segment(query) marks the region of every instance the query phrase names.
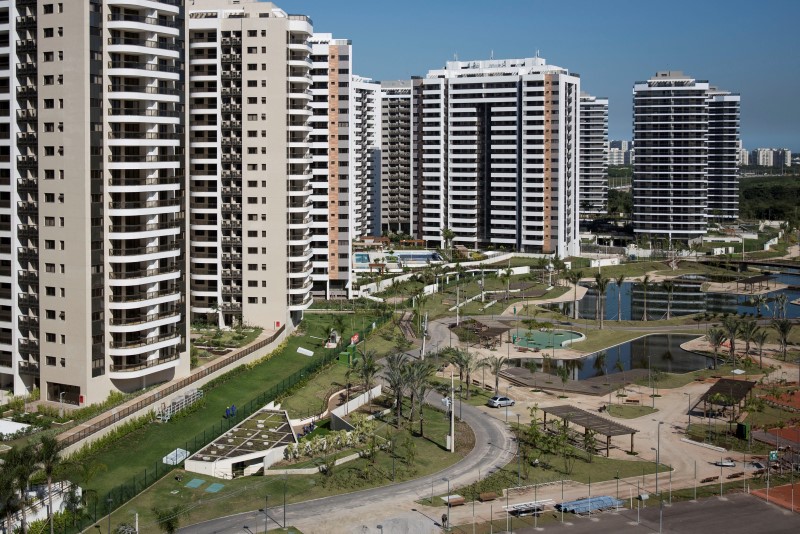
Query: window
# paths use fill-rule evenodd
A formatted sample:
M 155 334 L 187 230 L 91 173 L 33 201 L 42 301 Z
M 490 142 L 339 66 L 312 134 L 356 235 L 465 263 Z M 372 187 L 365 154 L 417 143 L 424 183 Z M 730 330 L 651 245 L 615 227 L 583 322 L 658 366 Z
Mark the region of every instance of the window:
M 55 320 L 56 316 L 56 314 L 55 310 L 51 310 L 47 309 L 45 313 L 46 319 L 50 319 Z
M 257 64 L 247 64 L 247 70 L 250 71 L 257 70 Z
M 43 85 L 54 85 L 54 83 L 55 79 L 53 75 L 45 75 L 43 78 Z
M 50 62 L 54 61 L 54 52 L 50 51 L 43 53 L 43 61 L 46 62 Z
M 55 248 L 55 240 L 45 240 L 45 249 L 50 250 L 54 250 Z
M 55 194 L 53 193 L 45 193 L 44 196 L 44 201 L 47 203 L 51 203 L 55 202 Z
M 46 268 L 46 272 L 49 273 L 54 273 L 56 272 L 55 268 L 55 264 L 51 263 L 47 263 L 45 264 Z
M 258 300 L 257 297 L 248 297 L 248 303 L 253 304 L 257 304 Z
M 248 271 L 257 271 L 257 264 L 248 264 Z
M 258 287 L 258 284 L 256 280 L 249 280 L 248 283 L 248 287 Z
M 46 365 L 51 366 L 55 366 L 56 364 L 56 358 L 52 356 L 46 356 Z
M 43 14 L 50 14 L 54 13 L 54 5 L 52 4 L 45 4 L 43 7 Z
M 45 295 L 48 296 L 56 296 L 56 288 L 52 286 L 46 286 L 45 289 Z
M 55 100 L 53 99 L 44 99 L 43 101 L 45 110 L 46 109 L 54 109 L 55 105 Z
M 55 148 L 52 146 L 45 146 L 44 149 L 44 155 L 47 156 L 54 156 L 55 154 Z
M 45 226 L 51 227 L 55 226 L 55 217 L 45 217 Z
M 54 132 L 55 130 L 55 128 L 54 123 L 44 123 L 44 131 L 47 132 Z
M 56 341 L 56 334 L 54 333 L 46 333 L 46 342 L 51 343 L 55 343 Z

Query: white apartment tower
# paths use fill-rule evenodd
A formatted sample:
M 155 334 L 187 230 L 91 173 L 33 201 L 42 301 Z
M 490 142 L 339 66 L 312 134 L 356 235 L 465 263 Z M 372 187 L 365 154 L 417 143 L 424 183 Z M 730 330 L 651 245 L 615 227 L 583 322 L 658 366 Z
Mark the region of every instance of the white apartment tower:
M 296 325 L 311 302 L 311 116 L 311 22 L 303 15 L 289 15 L 271 3 L 251 1 L 194 0 L 188 8 L 189 39 L 187 76 L 189 87 L 189 146 L 191 309 L 194 316 L 230 326 L 243 322 L 274 330 L 288 321 Z
M 633 184 L 634 231 L 642 236 L 686 240 L 706 234 L 708 218 L 723 219 L 735 218 L 738 213 L 737 186 L 738 182 L 737 149 L 738 145 L 739 96 L 711 89 L 707 81 L 696 80 L 677 71 L 665 71 L 646 81 L 634 84 L 634 143 L 636 147 Z
M 380 235 L 380 182 L 381 160 L 381 100 L 382 94 L 380 84 L 358 76 L 352 76 L 351 83 L 353 99 L 350 112 L 351 145 L 350 178 L 353 195 L 352 215 L 356 238 L 363 236 Z
M 557 253 L 563 257 L 578 253 L 578 167 L 579 151 L 580 79 L 563 68 L 549 65 L 541 57 L 521 59 L 447 62 L 445 69 L 431 71 L 414 85 L 412 160 L 412 207 L 413 229 L 418 239 L 443 246 L 442 231 L 447 228 L 455 232 L 454 244 L 472 248 L 492 246 L 537 253 Z
M 78 405 L 103 401 L 111 391 L 130 391 L 189 373 L 187 298 L 187 222 L 184 78 L 184 8 L 175 0 L 77 0 L 59 1 L 0 1 L 0 62 L 5 65 L 2 133 L 9 141 L 0 158 L 0 194 L 5 210 L 1 218 L 6 233 L 0 239 L 0 384 L 19 395 L 41 387 L 42 399 Z
M 607 212 L 609 152 L 608 145 L 608 99 L 582 93 L 580 99 L 580 166 L 579 179 L 580 213 L 582 217 L 591 218 Z
M 410 220 L 411 214 L 411 160 L 410 156 L 411 140 L 411 80 L 406 80 L 381 82 L 381 101 L 380 120 L 381 124 L 380 161 L 380 208 L 379 212 L 381 233 L 386 232 L 411 234 Z

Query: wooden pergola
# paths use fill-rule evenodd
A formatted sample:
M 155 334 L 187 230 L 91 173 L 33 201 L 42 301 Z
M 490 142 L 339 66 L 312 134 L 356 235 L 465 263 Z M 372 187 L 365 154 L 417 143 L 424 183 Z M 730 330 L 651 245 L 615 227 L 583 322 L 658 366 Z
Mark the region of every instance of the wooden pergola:
M 759 290 L 763 290 L 766 283 L 766 289 L 770 289 L 770 283 L 776 279 L 776 276 L 772 275 L 759 275 L 736 280 L 736 286 L 738 292 L 740 284 L 744 286 L 744 290 L 752 292 L 755 290 L 756 284 Z
M 573 423 L 584 428 L 584 434 L 589 430 L 606 437 L 606 446 L 607 458 L 610 453 L 611 437 L 622 435 L 630 435 L 631 443 L 629 452 L 634 453 L 634 435 L 639 431 L 629 427 L 570 405 L 561 405 L 559 406 L 541 408 L 544 413 L 543 424 L 546 425 L 547 415 L 549 414 L 564 420 L 566 424 Z

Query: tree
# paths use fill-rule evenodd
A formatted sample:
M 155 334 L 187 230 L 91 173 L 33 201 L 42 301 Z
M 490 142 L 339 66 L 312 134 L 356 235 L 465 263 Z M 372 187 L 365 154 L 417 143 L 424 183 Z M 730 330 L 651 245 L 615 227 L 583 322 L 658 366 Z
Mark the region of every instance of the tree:
M 368 394 L 369 407 L 371 410 L 371 390 L 374 384 L 375 378 L 379 371 L 379 367 L 376 361 L 376 352 L 373 350 L 367 350 L 361 354 L 361 360 L 358 365 L 357 371 L 358 375 L 361 379 Z
M 793 325 L 788 319 L 778 319 L 772 321 L 771 327 L 777 332 L 779 344 L 782 352 L 783 361 L 786 361 L 787 355 L 788 341 Z
M 508 358 L 504 356 L 498 357 L 493 357 L 486 358 L 486 365 L 494 376 L 495 378 L 495 394 L 498 394 L 499 388 L 499 375 L 502 370 L 508 363 Z
M 5 512 L 6 526 L 6 532 L 13 532 L 12 525 L 12 518 L 19 509 L 20 505 L 20 501 L 17 495 L 13 467 L 8 461 L 9 455 L 15 454 L 16 446 L 8 451 L 5 461 L 4 468 L 0 470 L 0 508 Z
M 623 273 L 615 279 L 615 283 L 617 287 L 618 299 L 618 321 L 622 321 L 622 288 L 626 277 Z
M 760 330 L 755 320 L 742 320 L 740 327 L 740 334 L 742 339 L 745 343 L 745 357 L 749 356 L 750 350 L 750 345 L 754 340 L 756 333 Z
M 607 353 L 604 351 L 602 351 L 597 354 L 594 361 L 593 366 L 598 375 L 603 374 L 603 376 L 607 375 Z
M 625 390 L 626 379 L 625 378 L 625 368 L 620 356 L 617 360 L 615 364 L 615 368 L 618 372 L 622 373 L 623 389 L 623 394 Z
M 642 279 L 643 293 L 644 300 L 643 309 L 643 316 L 642 320 L 646 322 L 648 320 L 647 315 L 647 297 L 649 284 L 650 280 L 650 274 L 645 274 Z
M 757 316 L 760 317 L 762 316 L 761 308 L 763 307 L 768 310 L 768 301 L 767 297 L 763 294 L 759 294 L 754 296 L 752 300 L 753 306 L 755 306 L 757 310 Z
M 573 285 L 574 292 L 573 301 L 573 318 L 578 320 L 577 294 L 578 283 L 579 283 L 583 275 L 582 271 L 578 270 L 579 271 L 570 270 L 566 275 L 567 280 Z
M 444 239 L 445 248 L 451 250 L 450 258 L 452 262 L 452 241 L 455 236 L 455 232 L 451 229 L 446 227 L 441 230 L 441 234 L 443 241 Z
M 763 369 L 763 360 L 762 356 L 763 352 L 763 347 L 766 343 L 768 338 L 768 332 L 764 329 L 758 329 L 753 338 L 753 340 L 756 344 L 758 348 L 759 358 L 759 367 Z
M 459 370 L 459 377 L 462 382 L 466 379 L 467 389 L 467 399 L 471 398 L 470 397 L 471 374 L 486 366 L 488 362 L 479 358 L 478 353 L 466 351 L 459 349 L 453 349 L 449 352 L 451 355 L 451 361 Z
M 410 365 L 408 387 L 411 393 L 412 409 L 410 422 L 413 422 L 414 404 L 415 400 L 419 412 L 420 436 L 424 436 L 424 418 L 423 409 L 425 396 L 430 388 L 429 377 L 435 370 L 434 365 L 428 360 L 414 360 Z
M 184 506 L 179 504 L 169 508 L 161 508 L 153 507 L 151 510 L 156 517 L 156 521 L 161 531 L 167 534 L 173 534 L 179 530 L 180 518 L 188 513 Z
M 52 518 L 54 512 L 52 498 L 52 486 L 53 476 L 62 464 L 61 452 L 64 447 L 55 437 L 47 435 L 42 435 L 38 451 L 38 461 L 47 479 L 48 503 L 48 518 L 50 525 L 50 532 L 53 534 L 54 530 L 54 525 Z
M 714 369 L 717 369 L 718 352 L 720 348 L 726 340 L 726 336 L 724 331 L 718 328 L 712 328 L 707 331 L 706 338 L 713 349 L 714 357 L 713 364 L 714 362 Z
M 400 425 L 402 414 L 402 404 L 403 394 L 407 384 L 408 380 L 406 361 L 406 355 L 402 353 L 392 353 L 386 357 L 386 367 L 384 373 L 384 377 L 388 385 L 392 390 L 394 394 L 397 411 L 397 424 Z
M 661 284 L 662 289 L 667 293 L 667 303 L 666 320 L 670 320 L 671 316 L 671 303 L 673 294 L 675 287 L 674 281 L 669 280 L 664 280 Z
M 13 448 L 6 453 L 5 459 L 5 465 L 11 466 L 15 488 L 19 495 L 21 518 L 22 519 L 20 533 L 25 534 L 27 527 L 26 509 L 27 501 L 27 492 L 32 475 L 37 471 L 37 454 L 34 448 L 30 443 L 20 448 Z
M 569 372 L 565 365 L 557 368 L 557 373 L 560 378 L 562 382 L 562 398 L 566 397 L 565 392 L 565 386 L 569 379 Z
M 735 353 L 736 345 L 736 337 L 741 333 L 741 323 L 737 316 L 730 315 L 723 318 L 721 325 L 729 342 L 729 350 L 730 358 L 734 366 L 736 365 Z
M 505 297 L 508 301 L 510 293 L 510 280 L 513 274 L 513 270 L 509 267 L 501 272 L 499 276 L 506 282 L 506 293 Z
M 788 300 L 788 296 L 784 293 L 780 293 L 775 299 L 779 313 L 779 317 L 786 320 L 786 311 Z
M 593 463 L 593 457 L 596 451 L 597 444 L 596 433 L 594 430 L 589 429 L 585 429 L 583 443 L 585 452 L 586 451 L 589 463 Z
M 604 277 L 598 272 L 595 276 L 595 285 L 597 292 L 597 306 L 596 315 L 599 319 L 599 329 L 602 330 L 603 326 L 604 314 L 605 308 L 603 304 L 608 285 L 610 282 L 610 278 Z

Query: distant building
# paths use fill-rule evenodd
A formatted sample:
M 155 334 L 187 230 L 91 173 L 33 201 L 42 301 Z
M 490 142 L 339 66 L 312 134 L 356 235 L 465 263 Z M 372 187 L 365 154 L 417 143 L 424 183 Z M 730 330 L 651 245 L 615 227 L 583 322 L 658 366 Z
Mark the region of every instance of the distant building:
M 607 213 L 608 172 L 608 99 L 582 93 L 580 97 L 580 180 L 579 184 L 580 204 L 580 213 L 582 217 L 590 217 L 597 214 Z
M 771 167 L 790 167 L 792 164 L 792 154 L 791 150 L 784 148 L 777 149 L 773 148 L 755 148 L 750 154 L 751 164 L 756 166 Z
M 380 83 L 381 98 L 380 187 L 380 231 L 410 234 L 411 230 L 411 119 L 411 79 L 410 80 L 384 81 Z
M 738 168 L 736 163 L 739 138 L 739 96 L 711 88 L 707 81 L 697 80 L 676 71 L 658 72 L 652 79 L 634 83 L 634 141 L 636 149 L 633 180 L 633 207 L 634 231 L 639 235 L 685 240 L 706 234 L 708 218 L 728 220 L 738 217 Z
M 633 160 L 633 142 L 626 140 L 613 140 L 609 142 L 609 160 L 608 164 L 611 166 L 631 165 Z
M 578 155 L 580 78 L 560 67 L 547 65 L 543 58 L 447 62 L 445 68 L 431 71 L 414 86 L 414 115 L 412 209 L 414 234 L 429 244 L 443 245 L 442 231 L 447 228 L 454 232 L 453 244 L 474 248 L 491 246 L 536 253 L 557 253 L 562 257 L 578 254 Z

